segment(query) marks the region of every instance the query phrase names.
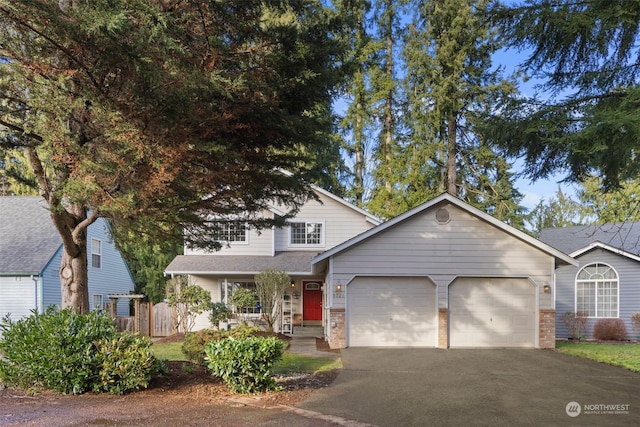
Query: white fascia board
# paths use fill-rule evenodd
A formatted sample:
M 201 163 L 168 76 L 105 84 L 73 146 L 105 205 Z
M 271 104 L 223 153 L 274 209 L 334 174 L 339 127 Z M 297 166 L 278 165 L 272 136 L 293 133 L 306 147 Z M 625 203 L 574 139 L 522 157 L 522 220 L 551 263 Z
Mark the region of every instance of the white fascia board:
M 628 258 L 636 261 L 640 261 L 640 256 L 630 253 L 619 248 L 614 247 L 598 241 L 596 241 L 570 254 L 573 257 L 577 257 L 593 249 L 598 248 L 603 249 L 608 251 Z

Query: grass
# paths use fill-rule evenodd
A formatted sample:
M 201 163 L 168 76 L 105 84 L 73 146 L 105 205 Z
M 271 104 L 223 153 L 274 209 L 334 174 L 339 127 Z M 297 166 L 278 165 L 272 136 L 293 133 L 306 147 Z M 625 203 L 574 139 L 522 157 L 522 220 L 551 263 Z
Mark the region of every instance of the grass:
M 182 349 L 182 342 L 174 342 L 170 343 L 156 343 L 152 344 L 151 349 L 152 352 L 157 359 L 169 361 L 188 361 L 188 358 L 183 354 Z
M 340 360 L 313 357 L 309 356 L 285 352 L 281 360 L 276 363 L 273 370 L 275 374 L 287 375 L 293 373 L 319 373 L 332 370 L 337 369 L 342 367 Z M 156 358 L 168 361 L 188 361 L 187 357 L 182 353 L 182 342 L 175 342 L 171 343 L 155 343 L 151 346 L 151 350 Z
M 558 342 L 555 347 L 562 353 L 625 368 L 634 372 L 640 372 L 640 344 L 604 344 L 574 343 Z
M 287 375 L 293 373 L 319 373 L 341 368 L 342 366 L 340 360 L 321 358 L 286 352 L 285 352 L 281 360 L 276 363 L 273 370 L 275 374 Z

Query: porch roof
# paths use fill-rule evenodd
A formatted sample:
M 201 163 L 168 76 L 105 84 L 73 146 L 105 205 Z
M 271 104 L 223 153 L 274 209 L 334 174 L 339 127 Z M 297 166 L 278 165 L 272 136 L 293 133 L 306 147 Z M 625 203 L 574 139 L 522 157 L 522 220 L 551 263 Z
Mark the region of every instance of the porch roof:
M 268 269 L 276 269 L 285 271 L 290 275 L 312 275 L 311 268 L 311 260 L 318 254 L 315 252 L 276 252 L 274 256 L 228 255 L 179 255 L 165 268 L 165 274 L 223 275 L 254 275 Z

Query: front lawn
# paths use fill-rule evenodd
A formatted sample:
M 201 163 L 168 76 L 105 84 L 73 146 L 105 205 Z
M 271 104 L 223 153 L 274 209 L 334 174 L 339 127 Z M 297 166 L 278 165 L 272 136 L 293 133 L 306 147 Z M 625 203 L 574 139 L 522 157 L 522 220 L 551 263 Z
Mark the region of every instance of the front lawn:
M 636 372 L 640 372 L 640 344 L 602 344 L 580 343 L 557 342 L 556 345 L 557 350 L 566 354 L 592 360 L 620 367 Z
M 341 364 L 339 360 L 313 357 L 304 355 L 285 352 L 281 360 L 276 363 L 273 370 L 275 374 L 284 375 L 295 373 L 308 373 L 310 374 L 321 373 L 341 368 Z M 179 342 L 159 343 L 155 343 L 151 346 L 151 350 L 156 358 L 167 361 L 189 361 L 182 351 L 182 341 Z

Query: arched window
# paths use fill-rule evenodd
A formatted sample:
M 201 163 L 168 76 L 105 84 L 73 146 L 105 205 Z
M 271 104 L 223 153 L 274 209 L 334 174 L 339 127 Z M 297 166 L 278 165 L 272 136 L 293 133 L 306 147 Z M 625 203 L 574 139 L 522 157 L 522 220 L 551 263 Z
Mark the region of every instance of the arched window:
M 588 317 L 605 318 L 618 318 L 618 274 L 611 266 L 600 263 L 593 263 L 582 268 L 578 273 L 576 277 L 576 312 L 585 313 Z

